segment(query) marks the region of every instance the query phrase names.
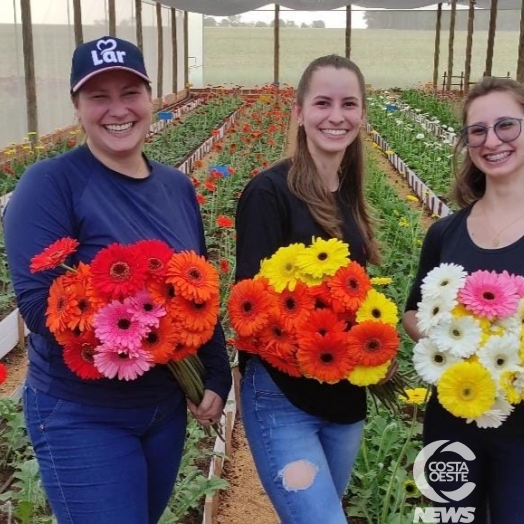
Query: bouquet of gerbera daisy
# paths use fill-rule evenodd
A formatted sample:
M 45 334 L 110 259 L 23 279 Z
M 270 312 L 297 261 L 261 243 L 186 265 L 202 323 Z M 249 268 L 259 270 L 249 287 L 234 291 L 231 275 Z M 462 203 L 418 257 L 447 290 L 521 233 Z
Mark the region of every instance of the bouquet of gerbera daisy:
M 383 294 L 373 289 L 374 282 L 359 263 L 350 260 L 349 245 L 337 239 L 313 239 L 311 246 L 297 243 L 281 248 L 271 257 L 262 261 L 260 271 L 254 278 L 240 281 L 233 287 L 228 305 L 230 322 L 236 333 L 235 343 L 239 349 L 257 355 L 276 368 L 294 377 L 305 377 L 332 384 L 346 379 L 356 386 L 372 386 L 385 378 L 399 347 L 399 339 L 396 328 L 398 314 L 396 305 Z M 396 391 L 404 389 L 393 380 L 391 385 L 400 387 L 389 391 L 389 396 L 377 396 L 392 408 L 396 400 Z M 374 283 L 380 283 L 385 279 L 377 279 Z
M 190 399 L 198 405 L 203 395 L 203 366 L 196 354 L 199 347 L 211 339 L 218 318 L 219 306 L 219 279 L 217 270 L 201 256 L 192 251 L 176 252 L 163 242 L 156 240 L 145 240 L 129 245 L 113 244 L 99 251 L 89 265 L 81 262 L 74 268 L 65 264 L 67 258 L 75 252 L 79 244 L 73 238 L 62 238 L 31 259 L 31 273 L 64 266 L 66 272 L 54 279 L 49 291 L 46 324 L 62 348 L 66 365 L 83 380 L 106 379 L 134 380 L 159 363 L 169 367 Z
M 524 277 L 502 272 L 480 270 L 468 274 L 461 265 L 443 263 L 428 273 L 422 284 L 422 298 L 416 314 L 418 328 L 423 336 L 414 348 L 414 367 L 421 378 L 436 387 L 439 403 L 452 414 L 476 423 L 481 428 L 499 427 L 513 410 L 515 405 L 524 400 L 524 366 L 522 344 L 522 327 L 524 320 Z

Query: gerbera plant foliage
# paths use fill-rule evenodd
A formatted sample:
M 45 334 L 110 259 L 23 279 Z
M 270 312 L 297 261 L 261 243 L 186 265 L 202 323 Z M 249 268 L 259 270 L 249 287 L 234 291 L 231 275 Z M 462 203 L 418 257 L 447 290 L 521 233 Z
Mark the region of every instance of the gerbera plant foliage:
M 84 380 L 110 379 L 135 380 L 157 364 L 165 364 L 169 366 L 192 401 L 199 403 L 203 390 L 202 375 L 202 366 L 196 354 L 199 347 L 211 339 L 218 319 L 219 303 L 218 271 L 206 260 L 192 251 L 176 252 L 163 242 L 156 240 L 145 240 L 129 245 L 113 244 L 99 251 L 90 264 L 78 263 L 75 268 L 65 264 L 67 258 L 77 250 L 78 242 L 70 237 L 59 240 L 31 259 L 31 271 L 35 272 L 62 267 L 66 268 L 66 272 L 54 279 L 50 288 L 46 316 L 46 324 L 62 347 L 65 364 L 77 375 Z
M 524 316 L 524 278 L 504 272 L 480 270 L 468 274 L 461 265 L 443 263 L 428 273 L 422 284 L 422 298 L 416 314 L 418 327 L 423 336 L 414 348 L 414 367 L 421 378 L 436 387 L 439 401 L 452 414 L 476 423 L 481 428 L 498 427 L 508 418 L 515 406 L 524 399 L 524 366 L 522 344 L 522 335 Z
M 236 334 L 236 344 L 239 349 L 257 355 L 279 370 L 296 377 L 302 376 L 331 384 L 346 380 L 357 386 L 372 386 L 382 381 L 386 376 L 399 347 L 399 337 L 397 333 L 398 314 L 396 305 L 382 293 L 375 290 L 371 280 L 362 266 L 350 259 L 349 245 L 337 239 L 314 238 L 309 246 L 297 243 L 281 248 L 269 258 L 262 261 L 260 271 L 254 278 L 240 281 L 233 287 L 228 305 L 230 323 Z M 403 391 L 401 377 L 388 383 L 386 396 L 375 389 L 378 398 L 391 408 L 396 398 L 391 393 Z

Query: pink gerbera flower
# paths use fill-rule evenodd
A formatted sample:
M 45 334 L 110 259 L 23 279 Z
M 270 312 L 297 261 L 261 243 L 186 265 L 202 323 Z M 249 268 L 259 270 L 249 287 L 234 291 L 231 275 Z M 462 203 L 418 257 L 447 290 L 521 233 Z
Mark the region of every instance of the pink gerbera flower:
M 469 275 L 466 279 L 464 286 L 459 292 L 459 299 L 467 309 L 476 315 L 486 317 L 491 320 L 495 317 L 504 318 L 511 315 L 516 312 L 519 301 L 519 296 L 515 285 L 510 278 L 494 271 L 479 270 Z
M 142 349 L 136 350 L 131 354 L 124 351 L 126 350 L 116 350 L 115 348 L 102 345 L 96 348 L 97 353 L 94 356 L 94 363 L 96 368 L 106 377 L 111 379 L 117 377 L 121 380 L 133 380 L 142 375 L 154 365 L 152 355 L 148 352 Z
M 102 343 L 102 345 L 113 348 L 121 348 L 131 350 L 136 350 L 140 348 L 142 338 L 149 332 L 149 327 L 135 320 L 129 311 L 127 305 L 118 301 L 113 301 L 102 308 L 95 314 L 93 323 L 95 334 Z
M 132 319 L 146 326 L 158 328 L 160 318 L 166 315 L 166 309 L 162 306 L 155 303 L 147 291 L 142 290 L 133 297 L 130 297 L 124 300 L 127 310 L 131 315 Z
M 517 290 L 517 294 L 522 298 L 524 297 L 524 277 L 520 275 L 510 274 L 505 269 L 502 273 L 503 276 L 507 277 L 512 281 L 515 286 Z

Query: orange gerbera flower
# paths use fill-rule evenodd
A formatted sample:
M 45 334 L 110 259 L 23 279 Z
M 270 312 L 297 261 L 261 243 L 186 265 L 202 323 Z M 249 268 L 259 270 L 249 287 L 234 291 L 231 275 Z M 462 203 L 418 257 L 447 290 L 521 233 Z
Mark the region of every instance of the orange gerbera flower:
M 298 367 L 295 355 L 296 349 L 291 350 L 291 347 L 286 351 L 279 347 L 274 347 L 273 349 L 264 351 L 263 358 L 271 365 L 275 368 L 293 377 L 300 377 L 301 373 Z
M 276 295 L 280 313 L 288 330 L 294 328 L 297 324 L 306 320 L 311 312 L 314 308 L 315 303 L 313 298 L 309 292 L 308 288 L 303 282 L 298 282 L 293 291 L 291 291 L 287 288 L 280 293 Z
M 252 335 L 259 332 L 268 325 L 270 319 L 273 314 L 278 315 L 278 308 L 274 294 L 268 292 L 268 284 L 266 279 L 262 278 L 258 278 L 255 280 L 247 279 L 239 282 L 234 286 L 231 292 L 228 304 L 229 318 L 233 327 L 240 337 L 244 337 Z
M 352 261 L 346 266 L 341 268 L 331 277 L 326 281 L 333 297 L 343 303 L 346 308 L 356 311 L 365 298 L 367 293 L 371 288 L 371 282 L 363 267 L 356 262 Z
M 82 335 L 75 340 L 65 345 L 63 353 L 64 360 L 69 369 L 81 378 L 87 380 L 93 380 L 103 378 L 103 374 L 94 366 L 94 356 L 99 342 L 92 331 L 85 331 Z
M 163 241 L 155 240 L 144 240 L 138 242 L 134 245 L 139 255 L 145 258 L 147 262 L 147 267 L 148 275 L 157 278 L 163 278 L 166 273 L 168 263 L 175 251 Z
M 196 346 L 189 346 L 179 342 L 175 346 L 172 350 L 170 356 L 170 360 L 175 361 L 179 361 L 189 356 L 196 354 L 197 350 Z
M 79 312 L 76 297 L 64 284 L 64 275 L 56 277 L 51 286 L 49 292 L 48 300 L 46 325 L 53 333 L 66 330 L 73 317 L 77 316 Z
M 162 280 L 148 280 L 146 283 L 146 289 L 152 299 L 156 304 L 164 306 L 170 315 L 176 317 L 177 315 L 177 306 L 176 302 L 178 298 L 176 291 L 173 285 Z
M 90 270 L 87 264 L 80 263 L 75 273 L 65 273 L 63 282 L 66 288 L 77 301 L 77 308 L 73 311 L 70 319 L 67 324 L 67 327 L 72 330 L 78 329 L 81 331 L 89 330 L 92 326 L 93 315 L 102 304 L 101 299 L 92 293 L 89 277 L 90 275 Z
M 197 331 L 191 330 L 181 325 L 180 321 L 175 321 L 175 325 L 177 330 L 178 339 L 178 343 L 182 346 L 187 346 L 197 349 L 205 343 L 209 341 L 213 334 L 213 331 Z
M 138 291 L 143 288 L 146 280 L 148 269 L 147 261 L 142 253 L 138 252 L 135 246 L 124 246 L 120 244 L 112 244 L 106 248 L 101 250 L 94 258 L 91 263 L 91 278 L 92 284 L 96 291 L 106 297 L 114 299 L 119 299 L 133 295 Z
M 283 354 L 294 353 L 296 350 L 296 340 L 295 336 L 291 330 L 286 328 L 284 320 L 281 316 L 275 316 L 270 319 L 268 325 L 259 333 L 258 338 L 260 339 L 262 347 L 261 354 L 263 356 L 267 350 L 271 351 L 276 350 Z
M 399 338 L 397 332 L 393 326 L 379 322 L 370 321 L 366 321 L 353 327 L 347 336 L 348 349 L 353 355 L 359 365 L 370 366 L 377 366 L 385 363 L 396 355 L 399 344 Z
M 234 344 L 239 350 L 258 355 L 261 349 L 261 342 L 258 337 L 250 336 L 244 337 L 236 337 L 234 340 Z
M 348 350 L 343 338 L 346 335 L 328 333 L 324 336 L 316 334 L 311 337 L 304 343 L 300 345 L 296 355 L 299 367 L 304 375 L 330 384 L 346 379 L 355 366 L 356 362 Z
M 67 257 L 74 253 L 79 245 L 78 241 L 70 237 L 66 237 L 58 240 L 46 248 L 40 253 L 32 257 L 30 267 L 31 274 L 33 273 L 56 268 L 62 264 L 64 264 Z
M 300 338 L 304 337 L 308 337 L 315 333 L 324 336 L 329 333 L 343 333 L 345 328 L 345 323 L 339 319 L 335 313 L 329 309 L 314 309 L 305 321 L 300 323 L 300 325 L 296 327 Z
M 173 284 L 176 292 L 188 300 L 194 300 L 200 302 L 206 301 L 218 293 L 219 285 L 219 278 L 218 271 L 203 257 L 191 251 L 174 254 L 169 261 L 166 277 L 166 281 Z
M 208 301 L 198 302 L 180 297 L 177 303 L 179 315 L 179 323 L 186 329 L 193 331 L 212 332 L 218 320 L 219 306 L 219 295 L 214 295 Z
M 169 361 L 174 347 L 178 341 L 177 327 L 169 317 L 165 316 L 160 318 L 158 327 L 153 327 L 149 332 L 142 340 L 142 347 L 151 353 L 155 363 L 165 364 Z

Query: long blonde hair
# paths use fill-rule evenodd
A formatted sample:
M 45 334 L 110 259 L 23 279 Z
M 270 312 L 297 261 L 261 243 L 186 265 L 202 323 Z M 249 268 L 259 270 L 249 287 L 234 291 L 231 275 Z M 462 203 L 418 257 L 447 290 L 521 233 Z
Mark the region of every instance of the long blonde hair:
M 486 177 L 484 173 L 474 165 L 467 150 L 467 147 L 462 140 L 458 140 L 454 150 L 453 162 L 455 175 L 455 181 L 451 193 L 451 198 L 461 207 L 465 207 L 480 199 L 484 195 L 486 188 Z M 476 84 L 470 91 L 465 101 L 462 112 L 462 122 L 463 126 L 467 125 L 468 112 L 473 101 L 492 92 L 499 92 L 508 93 L 514 96 L 515 100 L 524 108 L 524 86 L 515 80 L 503 78 L 489 77 L 484 77 L 481 81 Z
M 294 152 L 291 158 L 292 162 L 288 177 L 288 186 L 291 192 L 305 202 L 315 221 L 332 237 L 342 238 L 342 220 L 338 212 L 334 195 L 323 184 L 307 145 L 307 136 L 303 126 L 298 126 Z M 355 220 L 363 237 L 367 260 L 371 263 L 377 264 L 380 259 L 378 244 L 374 237 L 372 222 L 364 196 L 364 164 L 362 139 L 359 134 L 346 149 L 339 171 L 339 191 Z M 315 59 L 306 68 L 297 87 L 296 102 L 299 108 L 303 107 L 305 97 L 309 90 L 312 76 L 318 69 L 330 67 L 351 71 L 357 76 L 362 100 L 362 110 L 365 111 L 366 102 L 364 77 L 356 64 L 347 58 L 332 54 Z

